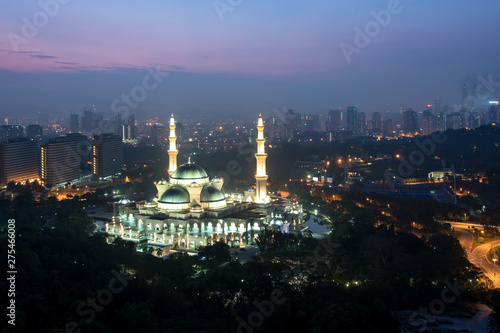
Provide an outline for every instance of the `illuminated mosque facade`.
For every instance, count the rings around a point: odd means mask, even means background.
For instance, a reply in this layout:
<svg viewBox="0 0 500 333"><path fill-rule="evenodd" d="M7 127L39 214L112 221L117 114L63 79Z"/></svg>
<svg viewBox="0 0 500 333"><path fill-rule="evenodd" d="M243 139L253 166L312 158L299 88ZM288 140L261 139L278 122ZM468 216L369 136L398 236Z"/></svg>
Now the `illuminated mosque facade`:
<svg viewBox="0 0 500 333"><path fill-rule="evenodd" d="M198 247L212 244L216 241L223 240L231 246L244 246L252 243L261 230L265 228L277 229L283 232L298 231L302 228L302 207L286 198L270 196L267 191L267 183L264 123L260 114L257 123L256 179L255 188L237 196L226 194L223 185L223 179L211 179L203 168L189 159L187 163L177 166L177 143L175 119L172 114L169 125L169 165L168 169L169 181L163 180L156 183L157 195L153 201L135 203L124 200L114 204L112 221L106 223L106 230L111 238L120 237L125 240L143 243L156 247L168 246L172 250L195 251Z"/></svg>

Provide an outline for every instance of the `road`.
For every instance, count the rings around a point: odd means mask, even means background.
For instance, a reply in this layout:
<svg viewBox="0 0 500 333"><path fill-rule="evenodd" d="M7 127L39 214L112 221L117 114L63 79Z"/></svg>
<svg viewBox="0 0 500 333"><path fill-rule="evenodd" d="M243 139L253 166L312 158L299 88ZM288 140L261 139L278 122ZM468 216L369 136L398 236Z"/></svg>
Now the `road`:
<svg viewBox="0 0 500 333"><path fill-rule="evenodd" d="M488 251L493 247L500 245L500 240L495 241L478 246L471 251L472 244L475 237L467 230L469 229L465 226L460 227L454 225L456 236L465 250L468 256L469 261L474 265L480 268L487 277L492 280L495 288L500 288L500 267L492 262L488 260L487 255Z"/></svg>
<svg viewBox="0 0 500 333"><path fill-rule="evenodd" d="M232 257L234 259L238 258L238 259L241 263L245 263L246 262L251 261L251 259L255 254L259 253L259 248L255 245L249 245L244 248L247 250L239 250L239 253L235 253Z"/></svg>

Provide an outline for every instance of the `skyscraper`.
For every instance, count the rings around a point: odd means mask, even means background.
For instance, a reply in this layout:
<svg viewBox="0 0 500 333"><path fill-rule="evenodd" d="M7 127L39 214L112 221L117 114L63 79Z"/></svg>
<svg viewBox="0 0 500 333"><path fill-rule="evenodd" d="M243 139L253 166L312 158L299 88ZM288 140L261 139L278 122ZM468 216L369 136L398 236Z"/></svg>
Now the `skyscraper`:
<svg viewBox="0 0 500 333"><path fill-rule="evenodd" d="M424 110L423 114L422 125L422 131L423 135L429 135L433 133L436 129L436 125L437 125L436 121L436 117L428 110Z"/></svg>
<svg viewBox="0 0 500 333"><path fill-rule="evenodd" d="M110 133L106 133L98 135L94 135L92 143L93 161L93 179L102 179L120 174L121 174L123 167L123 146L121 137Z"/></svg>
<svg viewBox="0 0 500 333"><path fill-rule="evenodd" d="M12 181L16 182L22 182L28 180L32 181L32 180L40 178L39 174L40 158L40 149L39 142L30 140L27 138L18 138L16 139L10 139L8 142L0 143L0 182L3 186Z"/></svg>
<svg viewBox="0 0 500 333"><path fill-rule="evenodd" d="M79 119L78 114L70 114L70 133L79 133Z"/></svg>
<svg viewBox="0 0 500 333"><path fill-rule="evenodd" d="M384 136L389 137L393 137L394 135L393 124L392 119L388 119L383 122L383 132Z"/></svg>
<svg viewBox="0 0 500 333"><path fill-rule="evenodd" d="M24 136L24 130L22 126L16 125L2 125L4 126L0 126L0 142L6 142L10 139L20 138Z"/></svg>
<svg viewBox="0 0 500 333"><path fill-rule="evenodd" d="M128 124L124 124L123 126L122 124L122 134L121 136L123 140L132 140L136 139L137 135L136 134L136 127L132 125Z"/></svg>
<svg viewBox="0 0 500 333"><path fill-rule="evenodd" d="M330 110L328 116L328 129L331 130L337 130L341 128L341 111L339 110Z"/></svg>
<svg viewBox="0 0 500 333"><path fill-rule="evenodd" d="M347 117L347 130L351 131L354 134L356 134L358 129L358 123L357 108L354 106L348 106L346 111Z"/></svg>
<svg viewBox="0 0 500 333"><path fill-rule="evenodd" d="M93 122L92 111L90 110L84 110L84 115L82 119L82 127L83 131L90 132L92 131Z"/></svg>
<svg viewBox="0 0 500 333"><path fill-rule="evenodd" d="M374 112L372 115L372 129L374 133L380 132L382 128L381 119L381 114L378 112Z"/></svg>
<svg viewBox="0 0 500 333"><path fill-rule="evenodd" d="M489 123L496 123L497 121L497 110L495 105L491 105L489 111Z"/></svg>
<svg viewBox="0 0 500 333"><path fill-rule="evenodd" d="M461 106L462 108L466 108L467 104L467 88L465 82L463 86L462 85L461 100Z"/></svg>
<svg viewBox="0 0 500 333"><path fill-rule="evenodd" d="M440 99L435 99L434 101L433 110L435 115L436 113L436 115L441 113L442 109L442 108L441 104Z"/></svg>
<svg viewBox="0 0 500 333"><path fill-rule="evenodd" d="M358 128L357 133L362 135L365 134L366 130L366 117L364 112L360 112L359 114L358 112L358 119L357 124Z"/></svg>
<svg viewBox="0 0 500 333"><path fill-rule="evenodd" d="M43 134L43 130L42 126L38 125L28 125L26 129L26 134L29 139L37 141L41 141Z"/></svg>
<svg viewBox="0 0 500 333"><path fill-rule="evenodd" d="M409 133L413 133L419 130L417 119L417 113L410 108L403 113L403 129L404 131Z"/></svg>
<svg viewBox="0 0 500 333"><path fill-rule="evenodd" d="M80 174L80 167L84 154L82 154L81 145L88 147L88 141L86 136L77 133L73 134L69 134L64 137L50 139L49 142L41 146L41 172L42 186L51 187L59 184L63 184L79 178Z"/></svg>
<svg viewBox="0 0 500 333"><path fill-rule="evenodd" d="M294 133L300 130L301 130L301 116L300 114L296 114L293 110L288 110L288 111L285 115L285 125L287 125L291 131L292 132Z"/></svg>
<svg viewBox="0 0 500 333"><path fill-rule="evenodd" d="M128 124L132 126L135 126L135 114L133 113L129 115L128 118Z"/></svg>
<svg viewBox="0 0 500 333"><path fill-rule="evenodd" d="M480 123L480 119L479 112L477 111L472 111L469 116L468 119L468 124L469 128L473 129L479 127Z"/></svg>

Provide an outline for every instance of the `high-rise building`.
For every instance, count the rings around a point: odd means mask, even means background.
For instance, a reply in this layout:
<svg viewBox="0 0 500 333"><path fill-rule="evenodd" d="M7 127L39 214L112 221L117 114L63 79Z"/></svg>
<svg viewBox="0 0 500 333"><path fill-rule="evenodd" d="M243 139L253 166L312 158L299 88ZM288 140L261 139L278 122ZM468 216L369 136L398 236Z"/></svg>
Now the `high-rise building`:
<svg viewBox="0 0 500 333"><path fill-rule="evenodd" d="M136 139L137 135L136 136L137 128L134 126L129 124L126 124L122 125L122 134L121 136L123 140L132 140Z"/></svg>
<svg viewBox="0 0 500 333"><path fill-rule="evenodd" d="M24 130L22 126L16 125L2 125L4 126L0 126L0 142L6 142L10 139L20 138L24 136Z"/></svg>
<svg viewBox="0 0 500 333"><path fill-rule="evenodd" d="M115 125L114 134L117 135L122 136L123 134L123 123L122 116L121 114L117 114L115 117L114 124Z"/></svg>
<svg viewBox="0 0 500 333"><path fill-rule="evenodd" d="M79 119L78 114L70 114L70 133L79 133Z"/></svg>
<svg viewBox="0 0 500 333"><path fill-rule="evenodd" d="M331 130L337 130L341 128L341 110L330 110L328 116L328 129Z"/></svg>
<svg viewBox="0 0 500 333"><path fill-rule="evenodd" d="M115 135L111 133L106 133L98 135L94 135L92 143L93 157L93 179L102 179L121 174L123 167L123 144L120 136Z"/></svg>
<svg viewBox="0 0 500 333"><path fill-rule="evenodd" d="M3 186L12 181L16 182L22 182L28 180L32 181L40 178L39 174L40 168L40 149L39 142L30 140L26 138L9 139L8 142L0 143L0 182Z"/></svg>
<svg viewBox="0 0 500 333"><path fill-rule="evenodd" d="M462 85L461 100L461 106L462 108L466 108L467 106L467 88L465 82L463 86Z"/></svg>
<svg viewBox="0 0 500 333"><path fill-rule="evenodd" d="M41 141L42 139L43 134L43 130L42 126L38 125L34 124L36 125L30 125L26 127L26 134L29 139L37 141Z"/></svg>
<svg viewBox="0 0 500 333"><path fill-rule="evenodd" d="M296 114L293 110L288 110L288 111L285 115L285 124L289 127L292 132L296 132L301 130L301 116L300 114Z"/></svg>
<svg viewBox="0 0 500 333"><path fill-rule="evenodd" d="M465 118L461 112L454 112L453 115L453 127L451 127L455 130L466 127L465 126Z"/></svg>
<svg viewBox="0 0 500 333"><path fill-rule="evenodd" d="M318 131L320 130L320 126L319 115L315 114L310 114L308 115L303 115L302 118L302 124L301 122L302 131Z"/></svg>
<svg viewBox="0 0 500 333"><path fill-rule="evenodd" d="M497 121L497 110L495 105L491 105L489 111L489 123L496 123Z"/></svg>
<svg viewBox="0 0 500 333"><path fill-rule="evenodd" d="M135 126L135 113L134 115L133 113L129 115L128 118L128 124L132 126Z"/></svg>
<svg viewBox="0 0 500 333"><path fill-rule="evenodd" d="M480 126L480 119L479 112L477 111L472 111L469 116L468 119L468 125L471 130Z"/></svg>
<svg viewBox="0 0 500 333"><path fill-rule="evenodd" d="M419 130L417 118L417 113L410 108L403 113L403 130L406 132L413 133Z"/></svg>
<svg viewBox="0 0 500 333"><path fill-rule="evenodd" d="M82 157L86 156L82 151L82 146L87 148L88 144L87 137L78 133L65 135L65 137L61 137L50 139L49 142L41 146L41 172L42 186L50 187L72 181L80 177L80 168L82 161Z"/></svg>
<svg viewBox="0 0 500 333"><path fill-rule="evenodd" d="M356 134L358 129L358 123L357 108L354 106L348 106L347 109L346 113L347 123L347 130L351 131L354 134Z"/></svg>
<svg viewBox="0 0 500 333"><path fill-rule="evenodd" d="M422 131L423 135L429 135L433 133L436 129L437 125L437 121L435 116L429 111L431 110L424 110L423 114L422 123Z"/></svg>
<svg viewBox="0 0 500 333"><path fill-rule="evenodd" d="M358 119L357 123L358 129L357 133L362 135L366 133L366 116L364 112L360 112L359 114L358 112Z"/></svg>
<svg viewBox="0 0 500 333"><path fill-rule="evenodd" d="M84 115L82 119L82 130L87 132L91 132L93 128L93 115L91 110L84 110Z"/></svg>
<svg viewBox="0 0 500 333"><path fill-rule="evenodd" d="M267 155L265 152L264 124L260 114L257 125L258 135L256 140L257 142L257 153L255 154L256 160L256 191L255 202L260 203L265 203L269 202L269 198L267 194L267 181L268 177L266 171L266 161Z"/></svg>
<svg viewBox="0 0 500 333"><path fill-rule="evenodd" d="M442 110L442 108L441 104L440 99L435 99L434 101L433 110L434 114L440 114Z"/></svg>
<svg viewBox="0 0 500 333"><path fill-rule="evenodd" d="M381 114L378 112L374 112L372 115L372 128L373 132L380 132L382 128L381 118Z"/></svg>
<svg viewBox="0 0 500 333"><path fill-rule="evenodd" d="M383 132L384 136L389 137L393 137L394 135L393 123L392 119L388 119L383 122Z"/></svg>
<svg viewBox="0 0 500 333"><path fill-rule="evenodd" d="M445 118L444 124L445 130L453 129L454 127L454 119L453 113L448 113L447 115L446 113L444 120Z"/></svg>
<svg viewBox="0 0 500 333"><path fill-rule="evenodd" d="M441 131L445 131L446 129L446 121L445 114L443 113L441 113L436 116L436 130Z"/></svg>

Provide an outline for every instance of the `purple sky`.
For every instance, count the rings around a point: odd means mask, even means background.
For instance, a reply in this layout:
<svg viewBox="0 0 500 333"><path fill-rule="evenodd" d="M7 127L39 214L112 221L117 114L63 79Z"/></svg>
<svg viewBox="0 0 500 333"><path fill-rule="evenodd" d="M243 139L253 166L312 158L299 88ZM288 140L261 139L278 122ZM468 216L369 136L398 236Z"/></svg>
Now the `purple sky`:
<svg viewBox="0 0 500 333"><path fill-rule="evenodd" d="M420 110L437 98L450 106L460 101L460 89L465 81L470 87L481 76L500 83L500 30L498 17L500 2L496 0L401 1L321 0L310 2L294 0L232 0L233 6L228 5L229 0L211 1L177 0L126 1L64 0L46 0L3 1L0 15L0 116L14 116L42 111L65 116L72 110L81 112L85 106L95 105L98 112L112 113L112 102L133 91L140 92L148 67L170 72L131 110L137 114L153 115L205 113L253 115L259 112L271 116L273 107L281 110L285 105L301 113L325 113L330 109L352 105L367 113L398 110L400 104ZM371 34L369 44L356 50L348 63L341 49L341 42L355 47L355 26L364 31L367 24L376 28L372 14L390 8L394 12L387 24ZM500 85L491 91L491 100L500 98ZM41 4L46 3L52 15L44 14ZM217 12L215 2L227 7ZM35 24L36 32L25 27Z"/></svg>

